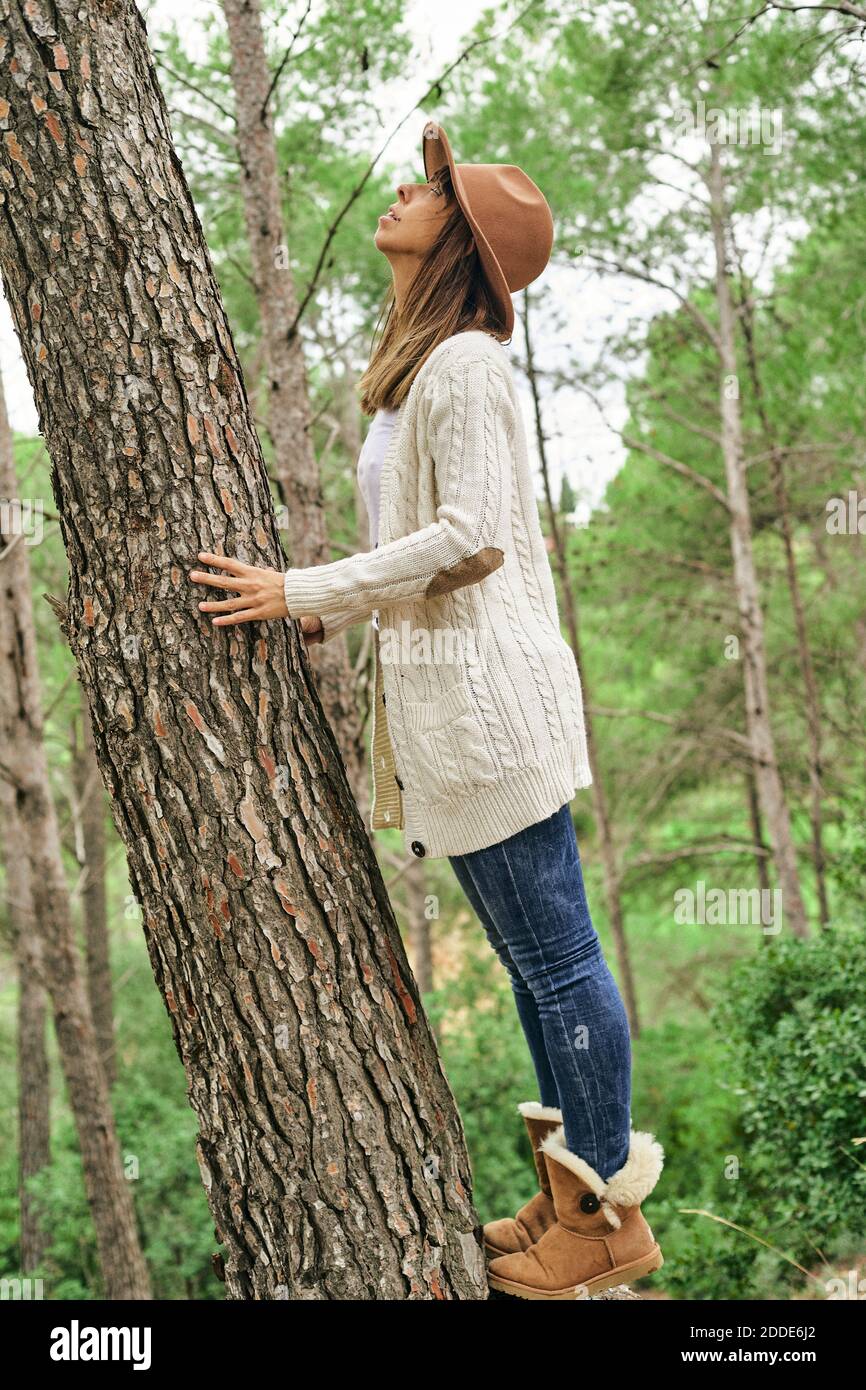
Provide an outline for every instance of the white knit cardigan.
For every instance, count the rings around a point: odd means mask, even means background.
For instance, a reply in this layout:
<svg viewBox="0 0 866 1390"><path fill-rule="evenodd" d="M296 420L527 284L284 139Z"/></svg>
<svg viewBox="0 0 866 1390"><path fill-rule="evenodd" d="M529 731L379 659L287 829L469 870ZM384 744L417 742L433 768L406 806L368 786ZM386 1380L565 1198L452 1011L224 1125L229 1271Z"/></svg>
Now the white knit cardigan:
<svg viewBox="0 0 866 1390"><path fill-rule="evenodd" d="M417 372L388 445L381 472L379 541L375 549L327 564L287 571L283 582L289 616L319 615L327 641L349 624L380 614L375 641L375 695L372 738L373 794L370 829L400 828L412 853L434 857L463 854L492 845L549 816L591 782L579 676L573 652L560 633L554 585L532 485L522 414L506 348L485 332L469 330L440 342Z"/></svg>

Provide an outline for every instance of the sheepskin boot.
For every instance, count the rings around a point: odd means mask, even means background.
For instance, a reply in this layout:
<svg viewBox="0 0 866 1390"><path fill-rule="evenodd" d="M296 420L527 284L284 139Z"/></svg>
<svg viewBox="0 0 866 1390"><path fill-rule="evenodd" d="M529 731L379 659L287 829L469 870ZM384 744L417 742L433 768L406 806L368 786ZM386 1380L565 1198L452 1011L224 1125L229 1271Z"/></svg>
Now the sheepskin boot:
<svg viewBox="0 0 866 1390"><path fill-rule="evenodd" d="M529 1136L540 1189L517 1213L515 1217L496 1220L484 1225L485 1252L489 1258L526 1250L543 1235L556 1219L550 1184L544 1154L539 1150L543 1140L563 1124L561 1109L543 1106L537 1102L523 1102L517 1107L524 1120Z"/></svg>
<svg viewBox="0 0 866 1390"><path fill-rule="evenodd" d="M490 1288L528 1300L568 1300L591 1295L605 1288L633 1281L663 1266L661 1251L639 1205L654 1188L662 1170L664 1155L661 1145L648 1133L631 1131L629 1155L623 1167L606 1182L587 1162L567 1149L562 1126L546 1137L541 1146L551 1187L557 1221L528 1250L495 1258L487 1267Z"/></svg>

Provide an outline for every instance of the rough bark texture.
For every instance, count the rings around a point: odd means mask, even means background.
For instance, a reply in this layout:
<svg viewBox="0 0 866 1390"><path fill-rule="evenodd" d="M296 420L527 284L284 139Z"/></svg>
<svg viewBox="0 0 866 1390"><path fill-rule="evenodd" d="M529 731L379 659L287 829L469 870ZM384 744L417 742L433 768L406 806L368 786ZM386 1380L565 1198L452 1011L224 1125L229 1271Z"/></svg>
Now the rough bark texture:
<svg viewBox="0 0 866 1390"><path fill-rule="evenodd" d="M583 688L584 716L588 756L593 780L590 788L605 889L605 897L631 1036L637 1039L640 1029L636 990L624 920L619 870L611 822L598 755L588 687L581 652L577 611L572 582L568 570L565 540L558 522L551 489L540 402L534 365L529 319L529 299L525 295L524 330L527 373L533 397L537 442L552 538L554 559L559 577L567 634L577 662Z"/></svg>
<svg viewBox="0 0 866 1390"><path fill-rule="evenodd" d="M83 702L82 715L73 758L73 772L77 805L77 820L80 831L79 861L82 867L84 878L81 894L87 989L101 1057L109 1086L113 1085L116 1075L113 997L106 899L105 866L105 795L96 755L87 703Z"/></svg>
<svg viewBox="0 0 866 1390"><path fill-rule="evenodd" d="M271 500L230 334L196 215L174 150L140 15L131 3L59 1L51 7L0 0L7 40L0 61L2 107L0 261L54 467L53 482L70 564L69 636L90 706L99 763L124 843L156 978L166 1002L199 1124L198 1160L224 1253L227 1294L233 1298L480 1298L486 1291L462 1127L408 965L378 868L319 702L295 622L215 628L196 609L200 594L186 579L202 548L283 569Z"/></svg>
<svg viewBox="0 0 866 1390"><path fill-rule="evenodd" d="M715 258L715 292L719 318L720 404L723 455L726 473L734 579L741 624L747 730L755 767L761 809L773 849L773 856L781 889L785 924L798 936L807 936L808 926L801 890L788 808L778 766L770 712L763 616L753 552L751 513L742 443L742 424L738 392L732 389L737 380L736 322L728 268L725 187L719 145L711 141L708 185Z"/></svg>
<svg viewBox="0 0 866 1390"><path fill-rule="evenodd" d="M296 328L297 304L291 267L287 262L285 232L274 133L268 102L271 79L265 49L259 0L223 0L230 45L242 194L268 381L267 424L274 448L276 477L287 511L292 565L302 567L325 563L332 559L318 463L313 447L310 404L302 341ZM345 633L311 650L311 660L323 706L342 751L348 776L362 816L369 812L369 777L363 731L355 701Z"/></svg>
<svg viewBox="0 0 866 1390"><path fill-rule="evenodd" d="M46 1035L46 997L42 982L40 943L34 922L27 850L23 831L17 812L13 787L0 776L0 814L2 818L2 854L6 876L6 910L17 962L18 984L17 1026L19 1221L20 1274L30 1275L41 1262L48 1243L27 1190L27 1181L46 1166L50 1159L50 1093Z"/></svg>
<svg viewBox="0 0 866 1390"><path fill-rule="evenodd" d="M86 1191L95 1228L106 1298L112 1299L148 1299L149 1277L139 1243L131 1188L124 1175L105 1076L100 1059L76 945L56 814L50 787L43 735L43 721L27 548L10 512L0 526L0 691L0 769L14 788L16 812L28 854L34 929L40 936L42 980L51 998L59 1053L80 1146ZM10 449L0 450L0 497L17 497Z"/></svg>

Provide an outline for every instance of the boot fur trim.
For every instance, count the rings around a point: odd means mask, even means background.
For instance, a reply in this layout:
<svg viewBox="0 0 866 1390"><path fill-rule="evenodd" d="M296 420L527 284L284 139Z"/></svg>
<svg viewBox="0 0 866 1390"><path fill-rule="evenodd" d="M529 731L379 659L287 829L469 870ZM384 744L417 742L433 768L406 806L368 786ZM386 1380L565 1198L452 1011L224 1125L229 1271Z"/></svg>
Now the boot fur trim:
<svg viewBox="0 0 866 1390"><path fill-rule="evenodd" d="M663 1147L650 1133L632 1130L630 1134L630 1148L626 1162L607 1182L585 1160L574 1154L565 1146L564 1127L560 1126L543 1140L540 1147L545 1154L571 1171L598 1196L608 1221L616 1230L622 1225L614 1206L638 1206L654 1188L662 1171L664 1156Z"/></svg>
<svg viewBox="0 0 866 1390"><path fill-rule="evenodd" d="M520 1103L517 1107L519 1113L526 1118L552 1122L562 1126L562 1113L560 1108L544 1106L534 1101Z"/></svg>

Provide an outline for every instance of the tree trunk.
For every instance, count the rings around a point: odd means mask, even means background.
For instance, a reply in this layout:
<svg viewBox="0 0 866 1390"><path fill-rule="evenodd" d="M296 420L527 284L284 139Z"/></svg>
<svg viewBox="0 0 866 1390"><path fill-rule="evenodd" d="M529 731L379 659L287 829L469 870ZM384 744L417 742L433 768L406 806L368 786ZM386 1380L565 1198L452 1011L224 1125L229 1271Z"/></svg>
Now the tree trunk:
<svg viewBox="0 0 866 1390"><path fill-rule="evenodd" d="M217 628L198 612L199 593L186 577L203 548L283 569L276 520L228 326L199 225L173 146L140 15L130 0L81 7L76 0L56 0L50 12L0 0L9 39L0 92L10 105L0 167L6 198L0 213L0 260L53 465L55 496L70 562L69 635L90 705L97 755L124 843L155 975L165 999L199 1125L198 1158L224 1256L227 1293L234 1299L484 1298L486 1290L463 1131L410 971L380 873L319 702L296 622Z"/></svg>
<svg viewBox="0 0 866 1390"><path fill-rule="evenodd" d="M40 936L44 983L51 997L59 1052L79 1141L86 1190L95 1228L106 1298L116 1300L149 1298L149 1279L138 1238L130 1185L124 1175L105 1076L100 1060L76 945L56 814L50 787L43 735L43 724L27 549L11 515L1 522L3 558L0 581L0 743L3 771L14 789L17 815L28 854L34 928ZM0 497L18 496L10 447L0 447ZM16 235L25 236L24 225L16 225ZM0 225L8 227L8 208Z"/></svg>
<svg viewBox="0 0 866 1390"><path fill-rule="evenodd" d="M736 333L734 308L728 272L726 238L727 216L723 173L718 143L711 141L708 186L711 203L710 211L715 257L715 287L719 319L720 403L723 454L726 473L734 579L742 630L746 723L755 766L761 809L766 823L783 898L784 917L793 933L804 938L808 933L787 803L778 766L770 713L764 633L764 623L753 553L751 514L742 444L742 425L737 384Z"/></svg>
<svg viewBox="0 0 866 1390"><path fill-rule="evenodd" d="M40 1265L48 1244L27 1191L27 1182L50 1162L50 1083L46 1036L46 995L44 990L41 944L32 902L28 848L17 810L15 790L0 771L0 809L3 827L2 848L6 879L6 908L18 974L17 1038L18 1042L18 1136L20 1273L27 1276ZM17 493L12 436L7 414L3 384L0 380L0 501L9 499ZM0 555L0 582L4 582L4 556ZM0 596L0 609L6 600Z"/></svg>
<svg viewBox="0 0 866 1390"><path fill-rule="evenodd" d="M50 1083L45 1031L46 1005L39 938L33 914L26 842L17 813L15 792L10 784L0 776L0 809L3 825L2 849L6 875L6 898L9 924L17 962L18 984L17 1030L18 1044L18 1137L20 1274L32 1274L41 1263L48 1243L27 1190L29 1180L50 1162Z"/></svg>
<svg viewBox="0 0 866 1390"><path fill-rule="evenodd" d="M751 300L747 291L740 315L746 347L750 376L762 430L770 455L770 470L784 546L787 582L794 618L799 667L802 680L809 751L810 819L812 835L812 855L821 927L829 925L829 907L824 840L824 808L822 724L820 700L796 559L794 536L784 458L767 411L755 342Z"/></svg>
<svg viewBox="0 0 866 1390"><path fill-rule="evenodd" d="M422 995L431 992L434 986L432 958L431 924L426 909L426 876L423 864L416 859L407 866L405 873L406 904L409 942L415 977Z"/></svg>
<svg viewBox="0 0 866 1390"><path fill-rule="evenodd" d="M558 522L552 495L529 321L529 294L524 293L524 338L526 353L526 370L533 398L536 434L556 567L558 572L567 633L579 669L584 699L584 716L588 757L592 776L591 795L602 864L606 903L617 959L623 997L632 1037L639 1037L640 1027L636 992L627 937L625 931L619 870L608 807L598 756L585 669L582 660L576 602L568 569L565 540Z"/></svg>
<svg viewBox="0 0 866 1390"><path fill-rule="evenodd" d="M287 514L292 564L300 567L329 562L331 556L319 468L313 446L308 386L301 336L293 326L298 312L293 277L288 259L273 126L268 101L271 80L264 43L259 0L222 0L230 42L242 194L268 381L267 422L275 453L275 473ZM341 748L348 776L362 815L369 810L369 782L365 744L354 692L345 633L310 650L321 701Z"/></svg>
<svg viewBox="0 0 866 1390"><path fill-rule="evenodd" d="M754 845L760 850L765 847L764 842L762 821L754 765L749 765L746 775L746 793L749 812L750 828ZM760 889L762 893L770 891L770 883L767 868L766 856L758 852L755 857L755 864L758 875Z"/></svg>
<svg viewBox="0 0 866 1390"><path fill-rule="evenodd" d="M85 948L87 989L101 1058L109 1086L116 1080L113 995L106 902L105 861L105 796L96 755L86 702L82 702L81 734L76 733L73 760L73 777L81 835L80 858L84 879L81 897Z"/></svg>

